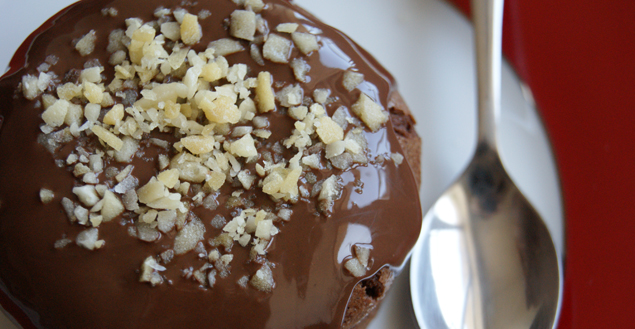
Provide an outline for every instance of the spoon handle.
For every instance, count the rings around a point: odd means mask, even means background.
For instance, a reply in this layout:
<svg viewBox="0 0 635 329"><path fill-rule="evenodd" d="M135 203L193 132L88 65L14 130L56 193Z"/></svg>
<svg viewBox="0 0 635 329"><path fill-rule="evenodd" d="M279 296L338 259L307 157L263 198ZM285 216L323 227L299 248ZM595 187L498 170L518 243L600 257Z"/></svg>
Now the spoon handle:
<svg viewBox="0 0 635 329"><path fill-rule="evenodd" d="M503 0L471 0L473 22L475 30L475 42L478 85L478 145L487 144L492 150L497 151L495 119L500 112L501 78L501 51L503 7Z"/></svg>

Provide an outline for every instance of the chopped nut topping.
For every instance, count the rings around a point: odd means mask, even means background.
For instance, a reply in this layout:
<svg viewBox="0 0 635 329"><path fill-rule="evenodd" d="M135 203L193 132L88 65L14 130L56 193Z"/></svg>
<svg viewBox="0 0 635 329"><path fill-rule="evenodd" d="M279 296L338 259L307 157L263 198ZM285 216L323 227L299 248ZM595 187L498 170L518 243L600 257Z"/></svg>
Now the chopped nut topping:
<svg viewBox="0 0 635 329"><path fill-rule="evenodd" d="M241 10L235 10L231 15L230 31L230 35L234 37L250 41L253 41L256 30L256 17L255 13L251 11Z"/></svg>
<svg viewBox="0 0 635 329"><path fill-rule="evenodd" d="M213 49L215 55L220 56L224 56L239 52L246 50L239 41L226 38L224 39L220 39L212 42L208 45L208 49Z"/></svg>
<svg viewBox="0 0 635 329"><path fill-rule="evenodd" d="M272 78L270 72L260 72L257 79L258 83L256 89L256 94L259 112L267 112L271 111L275 109L275 100L272 87Z"/></svg>
<svg viewBox="0 0 635 329"><path fill-rule="evenodd" d="M397 166L401 164L403 162L404 158L404 156L398 153L392 153L391 156L391 158Z"/></svg>
<svg viewBox="0 0 635 329"><path fill-rule="evenodd" d="M125 209L123 204L117 196L112 192L107 190L104 195L103 200L102 198L103 204L101 211L104 223L110 221L120 215Z"/></svg>
<svg viewBox="0 0 635 329"><path fill-rule="evenodd" d="M251 135L247 134L240 139L235 142L231 143L231 153L237 156L246 157L246 158L256 156L258 153L255 146L254 141Z"/></svg>
<svg viewBox="0 0 635 329"><path fill-rule="evenodd" d="M267 21L259 12L266 8L261 0L235 0L241 7L226 18L227 37L211 41L204 50L200 44L204 33L198 21L212 15L203 9L196 16L183 8L160 8L154 12L155 21L145 22L138 18L125 19L125 25L108 34L108 61L105 66L93 58L71 72L55 72L54 60L37 66L38 72L23 75L20 87L24 98L40 103L42 143L53 154L59 167L66 167L77 179L72 191L56 191L71 225L81 225L85 229L73 239L81 247L90 250L101 249L108 239L99 240L99 227L120 223L131 238L161 246L162 250L140 261L139 281L155 286L169 281L167 263L191 251L197 262L180 269L183 276L206 290L235 271L246 271L238 274L240 287L269 292L276 287L272 274L276 265L267 260L268 249L279 234L284 234L284 223L294 220L295 203L317 201L317 215L331 216L336 202L342 196L343 181L339 176L356 164L367 165L374 156L378 164L385 155L370 154L365 133L378 130L388 120L388 115L379 104L363 93L350 109L338 103L341 92L336 86L314 89L311 87L311 53L320 49L318 35L297 31L305 28L313 33L320 33L296 23L279 23L272 34ZM354 257L343 264L349 273L358 278L365 275L370 263L370 249L355 246ZM296 81L275 81L271 73L260 68L266 61L287 65ZM94 52L98 36L91 30L74 44L83 57ZM364 75L352 71L345 71L342 84L350 92L364 81ZM235 260L232 248L247 248L250 261L262 265L255 273L251 267L243 267L243 259ZM43 187L39 199L45 204L55 200L55 193ZM205 223L194 215L204 211L220 212ZM257 203L263 192L276 205L270 208ZM53 245L60 250L73 241L64 236ZM76 147L62 157L55 153L64 145ZM399 152L389 155L397 166L404 160ZM117 16L116 8L104 8L104 15ZM232 57L232 64L225 57L248 49L250 53ZM234 63L239 58L249 58L249 63ZM289 124L278 125L282 114ZM152 166L150 178L143 162ZM335 87L338 95L331 97L331 88Z"/></svg>
<svg viewBox="0 0 635 329"><path fill-rule="evenodd" d="M108 112L104 117L103 122L110 125L115 125L119 123L123 119L124 113L124 108L122 104L117 104L110 110Z"/></svg>
<svg viewBox="0 0 635 329"><path fill-rule="evenodd" d="M122 149L123 145L123 141L119 138L109 131L100 126L95 125L91 128L92 132L96 135L103 141L114 149L118 151Z"/></svg>
<svg viewBox="0 0 635 329"><path fill-rule="evenodd" d="M192 153L197 155L211 152L214 148L215 141L212 136L189 136L181 139L181 143Z"/></svg>
<svg viewBox="0 0 635 329"><path fill-rule="evenodd" d="M92 228L86 230L79 233L77 237L76 242L79 246L83 247L89 250L100 249L105 244L105 240L98 240L98 228Z"/></svg>
<svg viewBox="0 0 635 329"><path fill-rule="evenodd" d="M54 104L48 107L42 114L42 118L46 124L52 127L57 127L61 126L64 122L67 114L70 107L70 103L65 100L57 100Z"/></svg>
<svg viewBox="0 0 635 329"><path fill-rule="evenodd" d="M381 106L374 102L374 101L364 94L362 94L359 99L352 107L353 112L360 117L365 124L373 131L377 131L388 119L388 115L382 110Z"/></svg>
<svg viewBox="0 0 635 329"><path fill-rule="evenodd" d="M276 28L276 31L284 33L292 33L296 31L299 25L296 23L281 23L283 24L279 24Z"/></svg>
<svg viewBox="0 0 635 329"><path fill-rule="evenodd" d="M275 283L273 279L272 271L268 265L264 265L254 274L249 282L253 287L261 291L265 292L269 292L275 287Z"/></svg>
<svg viewBox="0 0 635 329"><path fill-rule="evenodd" d="M177 22L168 22L161 24L161 25L160 29L162 34L167 38L173 41L177 41L180 39L181 35L181 27L179 23Z"/></svg>
<svg viewBox="0 0 635 329"><path fill-rule="evenodd" d="M72 191L79 199L84 205L91 207L95 205L100 199L93 185L85 185L80 187L74 187Z"/></svg>
<svg viewBox="0 0 635 329"><path fill-rule="evenodd" d="M139 281L142 282L147 282L154 286L160 284L164 281L162 277L159 273L161 271L165 271L166 268L158 264L154 257L150 256L150 257L146 258L141 267L141 275Z"/></svg>
<svg viewBox="0 0 635 329"><path fill-rule="evenodd" d="M346 90L351 91L355 89L358 85L362 83L364 79L364 75L360 73L351 71L347 71L344 73L343 82L343 86L344 86Z"/></svg>
<svg viewBox="0 0 635 329"><path fill-rule="evenodd" d="M193 220L182 228L177 235L174 242L174 247L173 249L176 255L180 255L192 250L196 247L196 244L204 239L205 227L201 221L197 220Z"/></svg>
<svg viewBox="0 0 635 329"><path fill-rule="evenodd" d="M306 76L310 69L311 68L304 59L300 58L292 59L291 66L294 72L295 79L301 82L306 82L307 78Z"/></svg>
<svg viewBox="0 0 635 329"><path fill-rule="evenodd" d="M249 8L255 12L260 12L265 6L265 5L262 0L245 0L244 3L244 4L246 8Z"/></svg>
<svg viewBox="0 0 635 329"><path fill-rule="evenodd" d="M319 123L320 124L316 130L318 135L322 141L326 144L330 144L339 141L343 140L343 131L341 127L330 118L326 116L320 118Z"/></svg>
<svg viewBox="0 0 635 329"><path fill-rule="evenodd" d="M366 273L366 268L361 264L357 258L352 258L347 261L344 266L354 277L363 277Z"/></svg>
<svg viewBox="0 0 635 329"><path fill-rule="evenodd" d="M86 56L90 54L94 51L96 38L96 33L93 29L90 32L85 35L79 40L75 46L75 47L82 56Z"/></svg>
<svg viewBox="0 0 635 329"><path fill-rule="evenodd" d="M288 63L291 51L292 45L291 41L281 36L274 34L270 34L268 38L263 47L263 56L264 58L276 63Z"/></svg>
<svg viewBox="0 0 635 329"><path fill-rule="evenodd" d="M47 204L51 202L54 198L54 192L48 189L44 188L42 188L39 193L40 199L43 204Z"/></svg>
<svg viewBox="0 0 635 329"><path fill-rule="evenodd" d="M202 32L201 27L198 22L198 17L192 14L186 13L183 17L181 24L181 28L180 32L182 41L187 45L191 45L195 44L199 42L202 36Z"/></svg>
<svg viewBox="0 0 635 329"><path fill-rule="evenodd" d="M366 275L367 269L369 265L370 253L370 249L356 245L354 247L354 253L356 258L351 258L345 262L344 267L349 273L355 277L362 277Z"/></svg>
<svg viewBox="0 0 635 329"><path fill-rule="evenodd" d="M292 35L292 39L295 44L302 53L309 56L310 53L319 49L318 41L316 36L308 33L298 32L294 32Z"/></svg>

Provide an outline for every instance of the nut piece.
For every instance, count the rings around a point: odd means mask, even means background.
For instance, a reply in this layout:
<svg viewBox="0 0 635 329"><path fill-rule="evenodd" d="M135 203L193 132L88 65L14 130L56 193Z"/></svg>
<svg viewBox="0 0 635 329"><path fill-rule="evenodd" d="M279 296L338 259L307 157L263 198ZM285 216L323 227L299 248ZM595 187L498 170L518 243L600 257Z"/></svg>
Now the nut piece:
<svg viewBox="0 0 635 329"><path fill-rule="evenodd" d="M101 126L96 125L91 127L91 131L96 135L103 141L117 151L121 150L123 145L123 141L112 133Z"/></svg>
<svg viewBox="0 0 635 329"><path fill-rule="evenodd" d="M137 191L138 198L140 202L147 204L160 199L166 196L166 191L164 185L153 176L148 183L142 187Z"/></svg>
<svg viewBox="0 0 635 329"><path fill-rule="evenodd" d="M352 258L347 261L344 265L344 266L351 274L352 275L357 278L362 277L366 274L366 269L360 262L357 258Z"/></svg>
<svg viewBox="0 0 635 329"><path fill-rule="evenodd" d="M254 274L249 282L253 287L261 291L266 292L271 292L275 285L273 278L272 272L269 266L265 264Z"/></svg>
<svg viewBox="0 0 635 329"><path fill-rule="evenodd" d="M360 73L351 71L347 71L344 73L343 80L343 85L346 90L351 91L355 89L360 84L364 81L364 75Z"/></svg>
<svg viewBox="0 0 635 329"><path fill-rule="evenodd" d="M308 112L308 108L305 106L296 106L298 107L293 107L288 110L288 114L294 119L299 121L304 120Z"/></svg>
<svg viewBox="0 0 635 329"><path fill-rule="evenodd" d="M298 84L294 85L289 85L284 88L276 94L276 97L279 101L282 106L287 107L295 106L301 104L303 99L303 91L302 87Z"/></svg>
<svg viewBox="0 0 635 329"><path fill-rule="evenodd" d="M98 228L92 228L86 230L79 233L76 239L76 243L80 246L85 248L89 250L99 249L105 244L105 240L98 240Z"/></svg>
<svg viewBox="0 0 635 329"><path fill-rule="evenodd" d="M403 163L404 157L404 156L399 153L392 153L391 156L391 158L397 166Z"/></svg>
<svg viewBox="0 0 635 329"><path fill-rule="evenodd" d="M191 136L185 137L180 140L184 147L192 153L196 155L204 154L213 151L215 141L214 137L210 136L203 136L197 135L195 136Z"/></svg>
<svg viewBox="0 0 635 329"><path fill-rule="evenodd" d="M101 214L104 222L110 221L120 215L125 210L124 206L117 196L113 192L106 190L106 191L102 200L103 201L103 205L101 210Z"/></svg>
<svg viewBox="0 0 635 329"><path fill-rule="evenodd" d="M322 141L326 144L330 144L342 140L344 136L342 128L334 121L328 116L322 116L319 121L320 125L316 130L318 135Z"/></svg>
<svg viewBox="0 0 635 329"><path fill-rule="evenodd" d="M199 107L203 110L207 119L211 122L216 123L236 123L241 119L242 114L231 98L227 96L223 95L217 97L210 91L197 93L196 99L199 103Z"/></svg>
<svg viewBox="0 0 635 329"><path fill-rule="evenodd" d="M366 267L368 266L368 262L370 257L370 249L356 245L354 247L355 254L357 259L359 260L360 264Z"/></svg>
<svg viewBox="0 0 635 329"><path fill-rule="evenodd" d="M154 286L163 283L163 279L158 272L166 270L166 268L158 264L154 257L148 256L144 261L141 267L141 273L139 281L142 282L148 282Z"/></svg>
<svg viewBox="0 0 635 329"><path fill-rule="evenodd" d="M268 38L263 47L263 56L264 58L276 63L288 63L291 52L292 42L284 37L274 34L270 34Z"/></svg>
<svg viewBox="0 0 635 329"><path fill-rule="evenodd" d="M87 104L84 109L84 115L86 119L87 120L93 123L96 123L99 117L101 110L101 106L98 104L94 104L90 103L92 104Z"/></svg>
<svg viewBox="0 0 635 329"><path fill-rule="evenodd" d="M177 213L176 210L168 210L166 211L162 211L158 213L157 220L158 225L157 227L161 232L166 233L172 231L175 226L177 217Z"/></svg>
<svg viewBox="0 0 635 329"><path fill-rule="evenodd" d="M346 149L346 143L343 141L336 141L332 143L327 145L326 148L325 157L328 159L341 155Z"/></svg>
<svg viewBox="0 0 635 329"><path fill-rule="evenodd" d="M170 188L174 188L179 179L179 173L178 169L172 169L161 172L158 176L157 175L158 180L163 183L166 187Z"/></svg>
<svg viewBox="0 0 635 329"><path fill-rule="evenodd" d="M246 8L250 8L255 12L260 12L263 8L264 10L265 5L262 0L244 0L244 4Z"/></svg>
<svg viewBox="0 0 635 329"><path fill-rule="evenodd" d="M29 100L33 100L34 99L42 93L38 87L38 78L32 75L26 75L22 77L22 89L24 97Z"/></svg>
<svg viewBox="0 0 635 329"><path fill-rule="evenodd" d="M298 32L293 32L292 37L293 41L298 48L303 54L308 55L312 52L319 49L319 47L316 36L308 33Z"/></svg>
<svg viewBox="0 0 635 329"><path fill-rule="evenodd" d="M62 99L56 101L53 105L49 106L42 114L42 118L46 124L52 127L57 127L61 126L64 122L68 111L70 107L70 103L67 101Z"/></svg>
<svg viewBox="0 0 635 329"><path fill-rule="evenodd" d="M91 30L90 32L85 35L79 40L75 46L75 47L79 52L81 56L86 56L90 54L94 51L95 48L96 34L94 30Z"/></svg>
<svg viewBox="0 0 635 329"><path fill-rule="evenodd" d="M332 175L323 182L319 194L318 199L320 202L318 205L318 210L325 214L329 214L332 210L335 200L340 199L342 186L340 183L340 179L337 175Z"/></svg>
<svg viewBox="0 0 635 329"><path fill-rule="evenodd" d="M275 109L275 98L273 93L272 84L272 75L268 72L260 72L257 78L256 95L257 99L258 109L261 112L267 112L271 111Z"/></svg>
<svg viewBox="0 0 635 329"><path fill-rule="evenodd" d="M287 209L283 208L282 210L281 208L277 215L282 219L286 221L289 221L293 212L291 209Z"/></svg>
<svg viewBox="0 0 635 329"><path fill-rule="evenodd" d="M85 186L75 187L71 190L79 199L85 206L91 207L95 205L100 199L93 185L83 185Z"/></svg>
<svg viewBox="0 0 635 329"><path fill-rule="evenodd" d="M115 151L114 157L117 162L125 163L129 163L131 162L139 147L139 142L133 138L125 135L122 141L122 145L120 149Z"/></svg>
<svg viewBox="0 0 635 329"><path fill-rule="evenodd" d="M232 143L231 144L230 152L235 155L242 157L246 157L246 158L258 155L258 153L255 146L254 141L249 133L238 140Z"/></svg>
<svg viewBox="0 0 635 329"><path fill-rule="evenodd" d="M64 248L71 243L72 243L72 240L65 238L58 240L54 243L54 248L57 249L62 249Z"/></svg>
<svg viewBox="0 0 635 329"><path fill-rule="evenodd" d="M43 204L47 204L51 202L54 198L54 192L48 189L44 188L42 188L39 193L40 199Z"/></svg>
<svg viewBox="0 0 635 329"><path fill-rule="evenodd" d="M220 172L212 171L209 178L206 182L206 185L210 187L212 190L217 191L220 189L225 182L227 177L224 173Z"/></svg>
<svg viewBox="0 0 635 329"><path fill-rule="evenodd" d="M213 49L215 56L224 56L235 53L240 52L246 50L239 41L228 38L223 38L225 39L220 39L209 43L208 48Z"/></svg>
<svg viewBox="0 0 635 329"><path fill-rule="evenodd" d="M234 37L250 41L253 41L256 29L256 17L255 13L251 11L241 10L236 10L231 14L230 23L230 35Z"/></svg>
<svg viewBox="0 0 635 329"><path fill-rule="evenodd" d="M104 117L103 122L109 125L113 125L113 126L120 122L123 119L124 115L124 107L122 104L118 104L112 107L112 109L108 111Z"/></svg>
<svg viewBox="0 0 635 329"><path fill-rule="evenodd" d="M276 31L284 33L292 33L296 31L299 25L296 23L281 23L276 27Z"/></svg>
<svg viewBox="0 0 635 329"><path fill-rule="evenodd" d="M180 30L181 36L182 41L187 45L193 45L199 42L202 37L202 31L201 27L198 22L198 17L192 14L186 13L183 17Z"/></svg>
<svg viewBox="0 0 635 329"><path fill-rule="evenodd" d="M173 41L177 41L180 39L181 35L181 28L178 22L168 22L161 24L161 33L167 38Z"/></svg>
<svg viewBox="0 0 635 329"><path fill-rule="evenodd" d="M291 61L291 66L293 70L295 78L299 81L302 82L306 82L306 76L309 71L311 68L310 66L304 59L300 58L296 58Z"/></svg>
<svg viewBox="0 0 635 329"><path fill-rule="evenodd" d="M388 116L384 113L381 106L376 103L366 95L362 94L357 102L352 106L352 110L356 115L360 117L365 124L374 132L378 130L381 126L383 124L388 121Z"/></svg>
<svg viewBox="0 0 635 329"><path fill-rule="evenodd" d="M88 99L90 103L96 104L100 104L102 102L103 98L103 92L102 88L94 83L86 81L83 83L84 91L83 95Z"/></svg>
<svg viewBox="0 0 635 329"><path fill-rule="evenodd" d="M68 100L69 101L73 99L74 97L78 97L82 96L82 89L81 85L77 85L73 83L69 82L57 88L57 94L60 99Z"/></svg>
<svg viewBox="0 0 635 329"><path fill-rule="evenodd" d="M215 62L210 62L212 63L205 64L202 68L201 76L205 81L210 82L214 82L222 78L223 74L222 70L219 65Z"/></svg>
<svg viewBox="0 0 635 329"><path fill-rule="evenodd" d="M174 242L174 247L173 249L177 256L188 252L194 249L199 241L203 240L205 231L205 227L203 223L197 219L195 219L183 227L183 228L176 236Z"/></svg>

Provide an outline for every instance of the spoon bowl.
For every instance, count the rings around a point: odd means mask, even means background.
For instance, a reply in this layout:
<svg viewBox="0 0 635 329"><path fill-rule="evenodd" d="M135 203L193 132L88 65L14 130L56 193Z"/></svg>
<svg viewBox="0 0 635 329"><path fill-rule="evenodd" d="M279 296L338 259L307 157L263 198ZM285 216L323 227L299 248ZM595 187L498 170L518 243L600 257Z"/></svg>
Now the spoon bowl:
<svg viewBox="0 0 635 329"><path fill-rule="evenodd" d="M412 289L415 315L421 328L553 328L558 313L561 277L559 262L549 231L535 210L518 189L505 171L497 153L486 145L481 144L477 149L474 160L459 179L441 196L424 218L425 232L421 247L412 259L411 276L416 276L424 289Z"/></svg>
<svg viewBox="0 0 635 329"><path fill-rule="evenodd" d="M411 291L415 316L421 328L430 329L456 328L461 329L554 328L559 311L562 281L560 261L550 233L543 220L521 192L507 173L499 155L496 137L496 118L500 111L501 41L503 0L473 0L472 5L475 29L478 81L478 136L475 154L464 172L441 196L425 216L422 237L411 261L411 282L419 281Z"/></svg>

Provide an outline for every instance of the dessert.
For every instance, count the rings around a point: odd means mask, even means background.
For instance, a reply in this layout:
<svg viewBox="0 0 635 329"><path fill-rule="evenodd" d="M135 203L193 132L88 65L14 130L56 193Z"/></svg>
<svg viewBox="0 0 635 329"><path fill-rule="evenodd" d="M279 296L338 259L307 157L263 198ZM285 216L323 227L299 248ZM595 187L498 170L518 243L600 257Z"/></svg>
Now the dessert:
<svg viewBox="0 0 635 329"><path fill-rule="evenodd" d="M352 41L296 6L282 0L208 1L204 2L95 0L74 4L44 25L17 53L13 68L0 82L0 155L0 279L3 291L27 314L22 324L45 328L164 328L183 327L316 328L361 327L369 319L416 240L421 224L421 211L412 167L417 172L420 143L413 129L413 121L389 74Z"/></svg>

